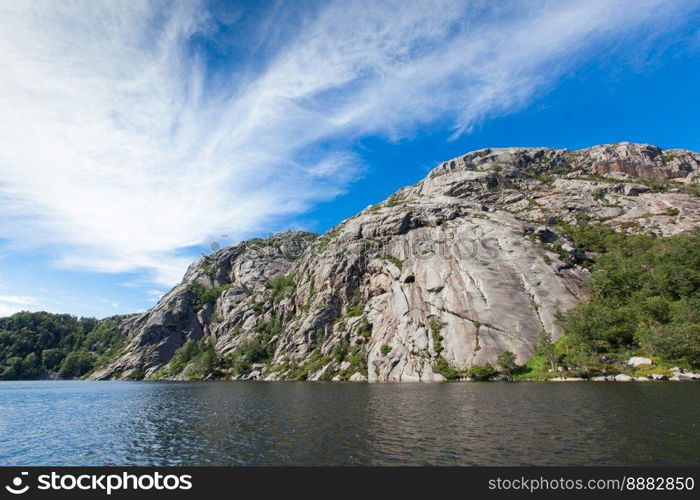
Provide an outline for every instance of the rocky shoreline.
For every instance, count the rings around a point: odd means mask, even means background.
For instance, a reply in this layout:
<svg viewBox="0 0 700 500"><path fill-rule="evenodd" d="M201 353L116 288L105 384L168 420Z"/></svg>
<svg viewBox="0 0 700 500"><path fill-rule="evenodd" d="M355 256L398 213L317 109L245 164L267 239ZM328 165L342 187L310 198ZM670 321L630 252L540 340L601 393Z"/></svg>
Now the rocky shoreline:
<svg viewBox="0 0 700 500"><path fill-rule="evenodd" d="M700 374L696 373L680 371L669 377L661 374L653 374L649 377L644 376L636 377L624 374L611 375L605 376L597 376L586 379L578 377L558 377L546 380L548 381L557 382L592 381L593 382L640 382L663 381L681 382L688 381L696 381L700 380Z"/></svg>
<svg viewBox="0 0 700 500"><path fill-rule="evenodd" d="M678 367L674 367L669 369L658 369L657 372L666 372L670 374L660 373L654 373L653 369L648 370L651 372L648 376L635 376L623 373L611 375L601 375L588 378L576 377L568 377L564 376L547 379L548 381L559 382L591 381L594 382L638 382L661 381L672 381L676 382L685 381L695 381L700 380L700 373L695 373L684 370ZM633 357L626 363L632 367L650 367L654 364L650 358L640 357Z"/></svg>

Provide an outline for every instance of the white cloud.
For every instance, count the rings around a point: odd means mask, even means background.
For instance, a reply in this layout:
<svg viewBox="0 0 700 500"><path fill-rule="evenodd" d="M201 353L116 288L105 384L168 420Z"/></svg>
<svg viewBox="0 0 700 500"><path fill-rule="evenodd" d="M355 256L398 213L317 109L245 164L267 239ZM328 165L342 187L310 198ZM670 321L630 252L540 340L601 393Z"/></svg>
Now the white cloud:
<svg viewBox="0 0 700 500"><path fill-rule="evenodd" d="M17 312L25 310L37 310L38 302L36 298L28 296L4 295L0 295L0 318L5 317Z"/></svg>
<svg viewBox="0 0 700 500"><path fill-rule="evenodd" d="M0 295L0 302L21 305L27 305L34 304L36 301L34 297L25 296L5 295Z"/></svg>
<svg viewBox="0 0 700 500"><path fill-rule="evenodd" d="M120 304L116 301L109 299L105 299L100 299L100 302L109 306L116 309L120 307Z"/></svg>
<svg viewBox="0 0 700 500"><path fill-rule="evenodd" d="M149 301L155 303L160 300L166 292L167 291L155 289L150 289L146 291L146 295L147 295Z"/></svg>
<svg viewBox="0 0 700 500"><path fill-rule="evenodd" d="M285 25L285 17L300 4L293 2L268 14L247 50L239 14L230 16L236 43L229 41L230 64L209 65L200 42L218 37L217 22L199 2L95 2L71 1L0 2L0 110L0 214L0 236L15 245L53 245L58 262L66 267L112 272L147 271L155 282L172 285L192 259L181 251L224 232L235 239L259 230L276 217L300 213L318 201L338 195L363 168L348 146L355 137L377 133L395 140L415 133L419 126L446 119L459 134L486 116L519 108L582 59L644 29L646 37L672 29L692 3L650 1L517 2L488 7L478 1L324 2Z"/></svg>

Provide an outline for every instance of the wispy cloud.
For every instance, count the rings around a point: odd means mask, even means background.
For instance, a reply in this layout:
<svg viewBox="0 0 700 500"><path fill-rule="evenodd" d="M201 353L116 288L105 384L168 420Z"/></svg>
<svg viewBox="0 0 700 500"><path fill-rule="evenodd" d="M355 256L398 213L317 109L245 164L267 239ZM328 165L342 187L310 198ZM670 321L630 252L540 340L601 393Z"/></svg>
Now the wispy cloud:
<svg viewBox="0 0 700 500"><path fill-rule="evenodd" d="M112 308L117 309L121 306L120 305L119 303L113 300L104 298L99 300L100 303L107 305Z"/></svg>
<svg viewBox="0 0 700 500"><path fill-rule="evenodd" d="M0 295L0 318L4 317L23 310L34 310L37 308L38 302L36 298L28 296L4 295Z"/></svg>
<svg viewBox="0 0 700 500"><path fill-rule="evenodd" d="M52 245L61 266L110 272L145 271L155 283L173 284L191 259L182 251L224 232L235 239L257 231L277 218L302 212L318 201L338 196L362 170L361 162L352 152L352 140L374 133L394 140L415 134L423 126L439 122L458 135L489 115L513 111L531 100L579 62L602 50L627 50L626 39L654 37L680 23L693 3L636 0L511 2L489 7L481 2L447 1L286 3L261 15L253 31L241 21L245 16L209 12L204 2L0 2L0 108L3 112L0 130L0 235L15 245Z"/></svg>
<svg viewBox="0 0 700 500"><path fill-rule="evenodd" d="M156 303L166 292L163 290L154 289L150 289L146 291L146 292L149 302Z"/></svg>

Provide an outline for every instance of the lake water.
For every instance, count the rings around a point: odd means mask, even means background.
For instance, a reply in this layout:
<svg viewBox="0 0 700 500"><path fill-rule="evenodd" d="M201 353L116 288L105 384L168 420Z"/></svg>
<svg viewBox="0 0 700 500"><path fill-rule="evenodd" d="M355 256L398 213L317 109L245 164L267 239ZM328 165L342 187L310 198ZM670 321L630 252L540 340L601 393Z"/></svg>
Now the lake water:
<svg viewBox="0 0 700 500"><path fill-rule="evenodd" d="M595 465L700 464L700 383L514 383L389 384L346 384L295 382L115 382L37 381L33 382L0 382L0 465L349 465Z"/></svg>

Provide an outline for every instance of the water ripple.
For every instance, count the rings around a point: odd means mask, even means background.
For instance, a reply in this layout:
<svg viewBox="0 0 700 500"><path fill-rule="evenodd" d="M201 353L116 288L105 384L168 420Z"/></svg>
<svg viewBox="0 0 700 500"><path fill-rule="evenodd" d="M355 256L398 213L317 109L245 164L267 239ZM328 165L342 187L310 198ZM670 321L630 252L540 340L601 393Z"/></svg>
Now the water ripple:
<svg viewBox="0 0 700 500"><path fill-rule="evenodd" d="M367 384L216 382L189 383L145 382L0 382L0 464L5 465L412 465L605 465L700 464L700 436L698 424L700 384L649 383L645 384L582 384L475 383L430 385L412 384Z"/></svg>

